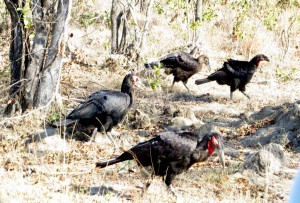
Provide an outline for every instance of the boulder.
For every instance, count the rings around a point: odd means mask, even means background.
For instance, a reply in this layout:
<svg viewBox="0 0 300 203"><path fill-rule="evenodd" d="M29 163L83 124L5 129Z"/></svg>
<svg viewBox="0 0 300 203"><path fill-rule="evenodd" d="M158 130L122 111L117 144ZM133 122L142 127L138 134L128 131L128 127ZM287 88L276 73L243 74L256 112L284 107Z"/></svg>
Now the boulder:
<svg viewBox="0 0 300 203"><path fill-rule="evenodd" d="M175 111L173 115L175 116L177 116L171 119L169 128L173 129L174 130L184 130L192 126L199 127L204 124L203 122L197 119L194 113L191 109L180 109L182 110Z"/></svg>
<svg viewBox="0 0 300 203"><path fill-rule="evenodd" d="M242 144L246 147L254 147L263 146L269 143L276 143L284 147L291 147L295 149L299 148L300 146L299 136L300 132L300 106L299 101L294 103L286 103L278 106L272 107L264 107L262 110L251 115L249 119L251 123L257 123L264 122L267 120L269 124L261 128L256 131L255 135L245 137L241 139Z"/></svg>
<svg viewBox="0 0 300 203"><path fill-rule="evenodd" d="M150 126L151 123L149 115L145 113L138 109L136 109L133 114L133 119L131 120L133 120L131 124L134 129L144 129Z"/></svg>
<svg viewBox="0 0 300 203"><path fill-rule="evenodd" d="M242 171L247 170L251 170L257 173L261 176L271 175L275 173L279 172L280 168L282 164L285 160L284 151L283 153L282 148L280 145L272 143L266 146L262 149L255 153L249 156L243 164L242 167Z"/></svg>

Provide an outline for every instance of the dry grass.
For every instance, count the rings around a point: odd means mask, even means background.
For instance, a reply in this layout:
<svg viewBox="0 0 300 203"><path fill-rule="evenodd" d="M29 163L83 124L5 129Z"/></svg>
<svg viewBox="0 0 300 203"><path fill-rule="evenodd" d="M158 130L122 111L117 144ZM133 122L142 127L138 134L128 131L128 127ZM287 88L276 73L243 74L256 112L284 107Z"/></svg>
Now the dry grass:
<svg viewBox="0 0 300 203"><path fill-rule="evenodd" d="M174 198L167 190L160 178L155 178L147 192L141 197L141 188L146 180L134 162L126 162L102 169L94 169L94 162L116 156L121 151L113 151L111 143L104 136L102 142L89 144L58 136L51 136L39 142L26 143L28 136L44 128L53 115L63 116L79 103L76 99L85 98L91 93L99 89L110 89L119 90L122 79L129 69L124 58L108 54L110 33L102 21L86 28L79 27L79 18L74 17L69 30L74 36L68 40L69 50L77 57L64 64L60 92L64 104L60 107L53 105L45 118L37 112L11 119L0 118L0 179L0 202L175 202ZM247 93L253 98L249 100L239 92L234 92L234 101L229 101L229 88L212 83L196 86L193 81L210 73L207 69L189 79L188 85L193 92L189 95L181 83L175 84L174 91L170 92L172 77L163 75L159 77L162 87L155 92L150 88L148 74L141 78L147 86L146 90L137 90L134 109L140 109L150 115L151 125L146 130L152 134L162 130L159 125L167 123L168 119L163 113L164 106L171 104L180 108L191 108L200 120L210 121L221 119L227 121L234 120L242 113L250 114L266 106L271 106L298 100L300 96L299 69L300 52L294 45L299 46L299 26L294 28L291 37L291 46L284 61L281 60L282 48L278 33L269 31L260 24L257 33L250 31L254 37L233 43L230 35L235 17L232 13L225 12L229 7L216 4L213 8L220 14L218 18L204 24L200 34L202 46L202 52L209 56L213 70L220 68L224 60L228 58L245 59L258 53L265 53L272 61L264 64L247 87ZM239 167L246 157L242 154L238 157L227 157L227 167L223 172L215 156L205 163L194 165L189 171L178 176L174 182L174 187L178 194L177 202L286 202L293 173L284 171L294 170L299 164L285 166L282 173L267 179L262 178L255 183L251 180L251 175L245 176L238 173ZM171 11L164 19L154 14L152 28L149 34L145 58L160 56L190 42L185 35L186 28L180 17L168 24L173 15ZM0 53L0 89L3 95L0 101L1 110L5 107L7 100L7 87L9 83L8 66L8 43L3 43ZM137 130L130 129L130 121L126 120L116 128L123 135L116 141L126 149L147 138L138 137ZM103 5L92 1L87 5L75 4L79 16L84 9L90 12L91 7L99 7L99 14L109 10L109 2ZM286 152L292 160L299 160L299 155L292 152ZM288 74L292 67L297 68L288 78L285 74L278 75L278 70ZM238 142L228 141L228 146L242 147ZM106 61L112 57L117 57L114 64ZM4 33L2 38L7 38L9 33ZM257 22L255 16L252 22ZM253 149L243 149L248 152Z"/></svg>

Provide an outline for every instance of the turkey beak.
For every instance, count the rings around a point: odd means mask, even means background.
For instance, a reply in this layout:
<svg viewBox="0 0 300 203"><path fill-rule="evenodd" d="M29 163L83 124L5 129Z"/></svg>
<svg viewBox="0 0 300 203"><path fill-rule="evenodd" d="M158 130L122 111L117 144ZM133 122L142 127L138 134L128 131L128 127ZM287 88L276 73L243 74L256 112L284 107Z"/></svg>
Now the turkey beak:
<svg viewBox="0 0 300 203"><path fill-rule="evenodd" d="M224 149L223 144L220 143L218 147L216 147L216 151L218 155L223 168L224 170L225 166L225 160Z"/></svg>
<svg viewBox="0 0 300 203"><path fill-rule="evenodd" d="M261 58L260 57L260 61L266 61L270 62L270 59L269 61L268 57L265 56Z"/></svg>

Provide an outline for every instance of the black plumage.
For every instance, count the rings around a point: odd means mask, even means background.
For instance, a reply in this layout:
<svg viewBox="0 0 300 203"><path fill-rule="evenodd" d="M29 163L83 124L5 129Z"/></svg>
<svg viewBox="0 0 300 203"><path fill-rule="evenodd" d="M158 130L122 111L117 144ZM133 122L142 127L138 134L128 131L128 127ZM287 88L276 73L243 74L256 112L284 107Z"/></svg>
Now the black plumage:
<svg viewBox="0 0 300 203"><path fill-rule="evenodd" d="M157 62L153 62L145 64L145 67L148 67L159 66L160 63L164 69L165 67L165 73L169 75L171 73L174 77L172 87L173 88L175 82L177 82L182 81L182 82L187 89L189 91L190 91L188 87L187 86L188 79L200 71L201 71L203 64L204 64L209 67L209 59L208 57L204 55L200 55L198 58L194 58L192 54L194 54L193 51L191 53L187 53L182 51L176 51L174 52L169 54L165 56L160 58Z"/></svg>
<svg viewBox="0 0 300 203"><path fill-rule="evenodd" d="M247 83L248 85L261 61L269 61L268 57L262 54L259 54L252 58L252 60L248 62L249 61L241 61L230 59L225 62L224 61L223 67L210 75L207 78L203 79L199 79L195 81L195 84L200 85L208 82L215 81L219 84L222 85L226 85L230 86L230 99L232 99L232 95L235 90L238 89L248 98L250 99L250 98L245 92Z"/></svg>
<svg viewBox="0 0 300 203"><path fill-rule="evenodd" d="M119 156L110 160L96 163L96 167L104 168L109 165L115 164L127 160L131 160L135 159L139 165L145 167L149 166L152 167L152 174L160 176L165 176L165 183L170 188L173 194L171 185L172 181L176 175L188 170L194 163L205 161L214 152L215 148L219 154L223 167L225 166L223 147L223 143L220 135L216 133L209 135L205 135L201 140L194 134L189 132L177 133L170 131L158 133L156 137L144 142L138 144Z"/></svg>
<svg viewBox="0 0 300 203"><path fill-rule="evenodd" d="M66 118L73 121L77 120L82 126L91 126L96 127L100 131L104 131L108 134L112 129L112 128L122 121L125 116L129 110L133 103L133 95L135 86L139 82L139 78L131 74L127 74L124 78L122 84L121 91L103 90L97 91L92 94L82 103L69 114Z"/></svg>

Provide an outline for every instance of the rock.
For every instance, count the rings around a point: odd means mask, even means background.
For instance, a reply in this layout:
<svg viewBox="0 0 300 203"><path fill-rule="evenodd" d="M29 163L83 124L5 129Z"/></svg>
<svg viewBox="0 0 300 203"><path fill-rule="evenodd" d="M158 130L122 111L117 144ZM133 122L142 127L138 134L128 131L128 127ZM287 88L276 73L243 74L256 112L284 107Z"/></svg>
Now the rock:
<svg viewBox="0 0 300 203"><path fill-rule="evenodd" d="M294 145L296 149L297 148L298 148L298 152L300 152L299 148L300 150L300 133L299 131L297 135L295 135L295 136L292 140L293 147Z"/></svg>
<svg viewBox="0 0 300 203"><path fill-rule="evenodd" d="M300 104L295 103L294 105L294 109L293 112L294 116L299 117L300 117Z"/></svg>
<svg viewBox="0 0 300 203"><path fill-rule="evenodd" d="M170 120L170 126L168 126L174 130L184 130L189 127L192 126L200 127L200 126L204 124L204 123L198 120L191 109L182 109L175 112L173 114L177 116Z"/></svg>
<svg viewBox="0 0 300 203"><path fill-rule="evenodd" d="M185 112L181 109L177 109L179 110L174 111L172 116L175 117L185 117Z"/></svg>
<svg viewBox="0 0 300 203"><path fill-rule="evenodd" d="M268 121L266 125L256 131L255 136L251 136L245 137L241 139L242 144L246 147L252 147L263 146L269 143L275 143L279 144L284 147L291 146L295 149L300 146L299 136L298 135L300 131L300 104L296 103L286 103L278 106L272 107L267 107L263 108L260 112L255 113L251 115L249 120L253 123L254 122L258 123Z"/></svg>
<svg viewBox="0 0 300 203"><path fill-rule="evenodd" d="M252 170L258 173L259 175L264 176L268 173L268 175L273 174L279 171L283 161L285 160L284 152L282 150L281 146L277 144L271 144L264 147L264 148L253 154L246 160L242 166L242 170Z"/></svg>
<svg viewBox="0 0 300 203"><path fill-rule="evenodd" d="M171 117L173 117L174 112L178 110L172 105L167 105L163 107L163 115Z"/></svg>
<svg viewBox="0 0 300 203"><path fill-rule="evenodd" d="M143 129L149 127L151 123L150 120L149 115L145 113L140 110L136 109L134 112L133 116L134 118L132 123L132 127L136 129Z"/></svg>
<svg viewBox="0 0 300 203"><path fill-rule="evenodd" d="M280 160L276 158L272 153L265 150L260 150L260 151L254 154L244 162L243 166L243 170L253 170L257 173L262 176L265 176L267 172L273 174L274 172L278 172L281 166Z"/></svg>
<svg viewBox="0 0 300 203"><path fill-rule="evenodd" d="M177 127L175 126L180 127L189 126L193 125L194 122L190 119L183 117L176 117L172 119L170 123L171 125L172 126Z"/></svg>
<svg viewBox="0 0 300 203"><path fill-rule="evenodd" d="M283 152L283 147L281 145L273 143L271 143L267 145L264 148L264 150L271 152L272 154L282 162L284 162L286 158L285 157L284 150Z"/></svg>
<svg viewBox="0 0 300 203"><path fill-rule="evenodd" d="M276 112L274 109L275 108L271 106L267 106L263 108L258 112L253 113L249 118L249 120L254 120L254 121L258 120L262 120L271 116Z"/></svg>
<svg viewBox="0 0 300 203"><path fill-rule="evenodd" d="M219 132L219 126L214 123L207 123L203 125L198 129L198 135L202 137L203 136L207 134L209 134L213 132Z"/></svg>
<svg viewBox="0 0 300 203"><path fill-rule="evenodd" d="M282 146L287 146L290 142L290 140L288 138L288 133L282 132L283 133L278 133L271 137L270 142L271 143L276 143Z"/></svg>
<svg viewBox="0 0 300 203"><path fill-rule="evenodd" d="M151 134L147 131L143 130L138 130L138 135L142 137L149 137L150 135Z"/></svg>

